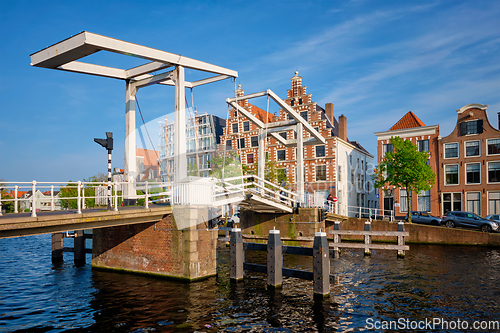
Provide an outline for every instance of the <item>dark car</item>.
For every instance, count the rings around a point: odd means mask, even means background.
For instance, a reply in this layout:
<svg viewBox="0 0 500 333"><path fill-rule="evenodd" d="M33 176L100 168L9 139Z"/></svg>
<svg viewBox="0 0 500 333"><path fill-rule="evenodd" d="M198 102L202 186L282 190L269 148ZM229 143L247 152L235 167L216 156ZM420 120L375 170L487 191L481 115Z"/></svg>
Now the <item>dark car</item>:
<svg viewBox="0 0 500 333"><path fill-rule="evenodd" d="M500 221L500 215L498 214L491 214L493 215L489 215L484 218L488 219L493 220L497 222L498 224Z"/></svg>
<svg viewBox="0 0 500 333"><path fill-rule="evenodd" d="M421 211L413 211L411 212L412 218L412 222L414 223L418 223L432 225L438 226L441 225L441 218L432 216L425 212ZM408 213L406 216L406 221L408 221Z"/></svg>
<svg viewBox="0 0 500 333"><path fill-rule="evenodd" d="M461 211L454 211L446 213L442 219L442 223L447 227L451 228L458 227L471 228L478 229L484 232L498 232L500 228L499 224L492 220L483 218L473 213Z"/></svg>

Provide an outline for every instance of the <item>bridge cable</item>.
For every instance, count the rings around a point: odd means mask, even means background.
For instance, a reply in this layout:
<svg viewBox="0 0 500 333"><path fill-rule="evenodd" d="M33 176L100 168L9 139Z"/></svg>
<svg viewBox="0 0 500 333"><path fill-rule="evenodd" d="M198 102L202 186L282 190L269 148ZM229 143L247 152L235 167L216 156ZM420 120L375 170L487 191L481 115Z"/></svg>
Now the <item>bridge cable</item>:
<svg viewBox="0 0 500 333"><path fill-rule="evenodd" d="M135 99L142 121L150 142L152 146L156 156L158 161L160 158L158 154L158 152L155 147L150 136L146 125L144 119L139 103L137 95L136 94ZM161 166L161 162L158 166L160 172Z"/></svg>

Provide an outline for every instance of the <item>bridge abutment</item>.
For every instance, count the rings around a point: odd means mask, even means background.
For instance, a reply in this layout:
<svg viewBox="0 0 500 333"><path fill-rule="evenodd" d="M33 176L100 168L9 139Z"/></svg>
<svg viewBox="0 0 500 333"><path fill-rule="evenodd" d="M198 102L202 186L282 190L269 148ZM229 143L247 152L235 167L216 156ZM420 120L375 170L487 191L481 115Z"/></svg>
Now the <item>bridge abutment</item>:
<svg viewBox="0 0 500 333"><path fill-rule="evenodd" d="M208 229L204 224L194 224L179 231L172 213L157 222L94 229L92 267L99 269L107 269L154 275L161 277L192 281L216 275L216 259L217 231ZM193 212L185 212L189 215L193 215Z"/></svg>
<svg viewBox="0 0 500 333"><path fill-rule="evenodd" d="M297 213L292 214L286 213L260 213L249 210L242 210L240 216L240 226L244 238L259 242L266 242L270 231L274 229L280 230L281 236L281 240L284 245L303 246L312 247L315 234L321 230L325 232L325 221L319 221L318 208L299 208Z"/></svg>

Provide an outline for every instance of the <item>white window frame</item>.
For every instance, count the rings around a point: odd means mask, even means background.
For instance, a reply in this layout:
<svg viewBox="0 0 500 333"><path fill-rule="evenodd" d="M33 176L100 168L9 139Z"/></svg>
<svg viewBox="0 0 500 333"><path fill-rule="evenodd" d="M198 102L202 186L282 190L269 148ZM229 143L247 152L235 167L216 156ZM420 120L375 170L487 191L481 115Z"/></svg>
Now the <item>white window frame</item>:
<svg viewBox="0 0 500 333"><path fill-rule="evenodd" d="M498 211L493 211L489 208L491 208L490 203L490 194L493 193L499 193L500 195L500 191L488 191L487 194L487 209L488 215L493 214L500 214L500 206ZM497 200L496 198L495 200Z"/></svg>
<svg viewBox="0 0 500 333"><path fill-rule="evenodd" d="M454 163L452 164L445 164L443 167L444 179L444 186L456 186L460 185L460 164L458 163ZM447 184L446 179L446 167L448 166L457 166L458 176L458 183L456 184Z"/></svg>
<svg viewBox="0 0 500 333"><path fill-rule="evenodd" d="M451 198L451 208L453 208L454 204L452 203L456 202L453 200L454 196L454 194L459 194L460 196L460 205L462 212L464 208L464 196L462 192L444 192L442 193L441 194L441 211L444 215L444 195L446 194L450 194ZM450 210L453 211L453 210L454 209Z"/></svg>
<svg viewBox="0 0 500 333"><path fill-rule="evenodd" d="M492 140L500 140L500 138L490 138L486 140L486 155L489 156L493 156L500 155L500 153L496 154L489 154L488 151L489 141Z"/></svg>
<svg viewBox="0 0 500 333"><path fill-rule="evenodd" d="M479 140L467 140L469 141L464 141L464 148L463 146L464 152L464 157L467 158L476 158L481 156L481 141ZM467 143L469 143L470 142L478 142L479 144L479 155L475 155L467 156Z"/></svg>
<svg viewBox="0 0 500 333"><path fill-rule="evenodd" d="M487 184L500 184L500 180L499 182L490 182L489 179L489 167L490 163L500 163L500 160L495 160L497 161L488 161L486 167L486 180Z"/></svg>
<svg viewBox="0 0 500 333"><path fill-rule="evenodd" d="M453 159L460 158L459 150L460 152L459 142L450 142L446 143L443 143L443 158L446 159ZM457 146L457 156L455 157L446 157L446 145L450 145L452 144L456 144Z"/></svg>
<svg viewBox="0 0 500 333"><path fill-rule="evenodd" d="M468 191L470 192L465 192L465 211L471 212L480 216L482 215L481 212L482 211L481 192L479 191ZM468 194L471 194L469 193L474 193L479 194L479 203L478 210L480 211L476 211L473 209L469 209L469 205Z"/></svg>
<svg viewBox="0 0 500 333"><path fill-rule="evenodd" d="M465 184L468 185L480 185L482 182L481 164L481 163L482 162L472 162L468 163L465 163ZM479 164L479 183L469 183L467 180L468 176L467 171L467 165L471 165L474 164Z"/></svg>
<svg viewBox="0 0 500 333"><path fill-rule="evenodd" d="M422 197L428 197L429 199L429 204L428 206L429 210L425 210L425 212L431 212L431 191L429 190L427 191L422 191L417 195L417 210L422 211L423 211L420 206L420 205L419 199ZM422 195L420 193L426 193L424 192L428 192L428 196Z"/></svg>

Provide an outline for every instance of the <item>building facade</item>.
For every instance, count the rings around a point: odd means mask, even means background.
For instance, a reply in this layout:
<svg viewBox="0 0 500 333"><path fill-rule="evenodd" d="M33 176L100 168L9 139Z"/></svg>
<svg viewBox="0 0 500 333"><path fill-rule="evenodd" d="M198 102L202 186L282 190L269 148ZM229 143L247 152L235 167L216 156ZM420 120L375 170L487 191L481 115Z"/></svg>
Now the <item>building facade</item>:
<svg viewBox="0 0 500 333"><path fill-rule="evenodd" d="M488 105L476 104L469 104L457 110L457 123L451 134L440 139L438 147L440 160L439 167L439 187L441 203L440 207L442 214L454 210L462 210L472 212L482 216L500 213L500 130L494 128L489 122L486 111Z"/></svg>
<svg viewBox="0 0 500 333"><path fill-rule="evenodd" d="M440 216L441 212L439 203L440 199L438 188L438 181L439 177L438 173L439 153L438 149L439 129L439 125L433 125L427 126L411 111L406 114L395 124L388 131L375 133L378 141L378 163L381 162L386 152L394 150L390 141L390 137L401 137L402 139L409 140L416 145L419 151L428 153L429 157L428 162L434 172L437 176L435 184L429 191L423 191L419 193L407 193L405 189L400 189L393 186L387 186L378 190L379 196L379 208L384 211L384 214L389 215L390 211L394 210L394 216L398 219L404 218L408 212L407 196L411 194L411 206L410 211L423 211L435 216Z"/></svg>
<svg viewBox="0 0 500 333"><path fill-rule="evenodd" d="M420 151L426 151L429 155L429 163L436 175L436 182L430 191L418 193L412 193L412 210L424 211L436 216L441 216L450 211L457 210L469 211L481 216L500 213L500 131L492 126L489 121L486 113L487 105L477 104L468 104L457 111L457 123L452 133L445 137L439 136L439 125L427 126L410 111L388 131L375 133L378 140L378 161L380 162L387 151L392 150L390 142L391 136L397 136L412 141ZM386 210L394 209L395 217L403 218L408 212L406 205L407 194L405 190L392 187L386 187L379 190L380 208Z"/></svg>
<svg viewBox="0 0 500 333"><path fill-rule="evenodd" d="M187 118L186 135L187 164L188 166L188 176L210 177L210 164L217 151L221 136L226 123L225 119L213 115L205 114L198 115L195 109L194 116ZM175 172L174 157L174 123L169 121L165 116L165 123L161 124L160 133L160 142L159 146L160 152L159 162L160 168L159 172L162 181L169 182L173 181Z"/></svg>
<svg viewBox="0 0 500 333"><path fill-rule="evenodd" d="M287 96L284 101L318 131L326 140L326 145L305 145L303 152L297 152L297 148L284 145L277 140L268 136L265 141L265 150L269 160L279 172L280 179L284 179L288 189L297 191L297 154L302 153L304 162L305 190L311 199L317 202L325 201L329 194L337 198L344 211L348 212L348 206L377 207L375 191L368 192L371 181L368 176L369 165L373 165L373 155L369 154L358 142L347 140L347 118L342 114L337 121L334 116L333 104L327 103L324 109L313 101L311 94L307 94L306 87L302 85L302 79L296 71L295 76L291 78L292 86L287 92ZM253 123L233 109L230 112L221 142L226 150L235 151L240 156L242 164L253 173L257 174L258 140L259 130ZM278 122L285 122L292 119L282 108L279 115L269 113L249 103L248 100L243 99L237 103L265 123ZM295 140L297 134L293 127L278 134L287 140ZM237 98L245 95L240 85L236 93ZM346 174L352 171L355 175L355 185ZM346 175L339 180L337 175L345 171ZM309 138L310 134L304 131L304 139Z"/></svg>

